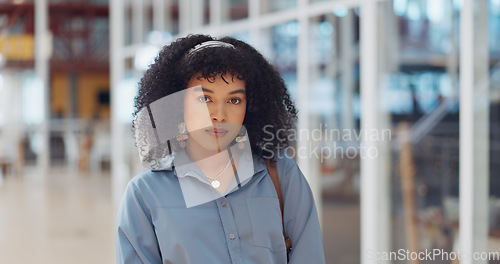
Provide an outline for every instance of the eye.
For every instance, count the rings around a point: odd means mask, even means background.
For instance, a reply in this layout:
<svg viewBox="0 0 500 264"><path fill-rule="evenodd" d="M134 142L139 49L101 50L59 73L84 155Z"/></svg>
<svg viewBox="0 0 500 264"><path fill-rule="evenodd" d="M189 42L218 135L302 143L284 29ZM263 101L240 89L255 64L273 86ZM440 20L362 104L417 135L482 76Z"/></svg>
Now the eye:
<svg viewBox="0 0 500 264"><path fill-rule="evenodd" d="M241 99L237 98L231 98L229 101L229 103L237 105L238 104L241 102Z"/></svg>
<svg viewBox="0 0 500 264"><path fill-rule="evenodd" d="M196 99L199 99L197 100L203 103L211 102L211 101L210 97L206 96L200 96Z"/></svg>

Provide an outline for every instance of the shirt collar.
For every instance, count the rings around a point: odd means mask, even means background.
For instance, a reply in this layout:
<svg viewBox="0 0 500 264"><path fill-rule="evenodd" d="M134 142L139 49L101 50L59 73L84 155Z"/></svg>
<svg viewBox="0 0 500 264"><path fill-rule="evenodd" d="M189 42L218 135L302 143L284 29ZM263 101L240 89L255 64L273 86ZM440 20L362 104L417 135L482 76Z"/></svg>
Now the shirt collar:
<svg viewBox="0 0 500 264"><path fill-rule="evenodd" d="M174 174L178 177L180 185L185 201L187 208L214 200L226 195L240 188L251 180L258 173L264 170L266 165L262 158L255 158L250 151L242 153L242 155L239 159L237 170L238 177L233 178L224 194L214 190L207 178L204 175L199 167L189 157L183 149L175 156L174 164L175 166Z"/></svg>
<svg viewBox="0 0 500 264"><path fill-rule="evenodd" d="M176 152L175 158L173 163L174 163L175 168L174 172L177 177L179 178L183 178L187 176L199 177L203 174L202 173L200 169L196 164L196 163L189 158L186 153L185 150L181 150L178 152Z"/></svg>
<svg viewBox="0 0 500 264"><path fill-rule="evenodd" d="M189 158L185 150L181 150L175 153L175 157L173 163L175 166L174 174L179 178L184 178L187 176L192 176L198 178L204 178L201 170L196 164L196 163ZM263 158L256 157L252 154L252 162L250 163L246 160L242 158L240 162L239 168L246 165L248 170L248 166L253 165L254 175L262 171L267 167L263 159Z"/></svg>

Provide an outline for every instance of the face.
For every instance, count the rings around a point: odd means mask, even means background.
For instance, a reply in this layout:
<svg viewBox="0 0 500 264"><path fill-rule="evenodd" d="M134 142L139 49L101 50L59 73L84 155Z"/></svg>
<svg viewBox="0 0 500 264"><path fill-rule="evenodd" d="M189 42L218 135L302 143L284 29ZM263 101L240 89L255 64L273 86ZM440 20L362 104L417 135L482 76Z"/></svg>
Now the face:
<svg viewBox="0 0 500 264"><path fill-rule="evenodd" d="M245 82L230 74L220 75L213 79L206 79L197 74L189 80L184 102L184 119L189 136L188 143L190 149L200 147L210 151L221 151L226 149L239 132L245 116L246 110L246 93Z"/></svg>

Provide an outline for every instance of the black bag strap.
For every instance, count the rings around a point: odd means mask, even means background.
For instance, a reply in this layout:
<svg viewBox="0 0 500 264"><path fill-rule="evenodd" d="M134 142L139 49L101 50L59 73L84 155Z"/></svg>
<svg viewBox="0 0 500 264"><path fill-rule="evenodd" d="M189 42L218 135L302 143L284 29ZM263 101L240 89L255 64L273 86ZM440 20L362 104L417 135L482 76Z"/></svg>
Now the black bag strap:
<svg viewBox="0 0 500 264"><path fill-rule="evenodd" d="M283 216L284 218L283 209L283 201L279 178L277 171L276 164L272 161L270 159L266 159L265 161L267 166L268 171L275 188L279 201L282 218L283 234L287 251L288 254L291 251L292 247L292 242L289 237L286 236Z"/></svg>

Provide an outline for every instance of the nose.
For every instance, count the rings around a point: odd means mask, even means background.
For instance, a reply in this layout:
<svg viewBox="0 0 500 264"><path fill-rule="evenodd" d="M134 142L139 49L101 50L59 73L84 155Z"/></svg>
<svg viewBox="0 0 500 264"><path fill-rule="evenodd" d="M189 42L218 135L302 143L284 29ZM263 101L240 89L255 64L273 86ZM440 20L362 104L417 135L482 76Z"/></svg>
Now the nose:
<svg viewBox="0 0 500 264"><path fill-rule="evenodd" d="M218 105L213 105L213 109L211 109L211 116L212 122L221 122L225 121L226 117L226 113L225 106L222 104L216 104Z"/></svg>

